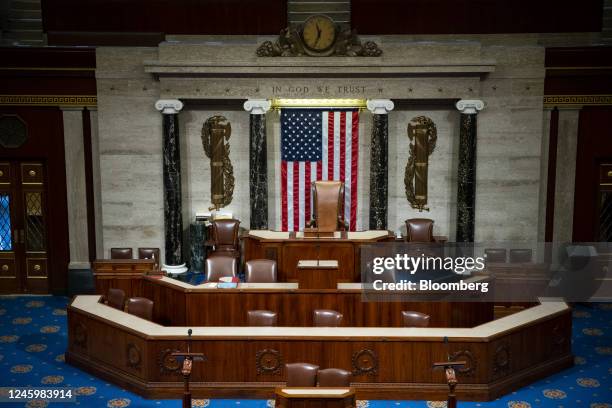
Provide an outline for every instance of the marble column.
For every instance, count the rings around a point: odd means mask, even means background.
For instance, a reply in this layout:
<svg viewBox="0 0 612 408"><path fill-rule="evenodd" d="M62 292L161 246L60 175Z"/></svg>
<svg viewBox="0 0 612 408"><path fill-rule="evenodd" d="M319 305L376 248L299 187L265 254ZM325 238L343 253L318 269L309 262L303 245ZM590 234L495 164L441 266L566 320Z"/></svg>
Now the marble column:
<svg viewBox="0 0 612 408"><path fill-rule="evenodd" d="M61 107L63 118L66 176L69 243L70 258L69 269L85 270L90 268L89 258L87 205L86 188L85 155L83 132L83 107Z"/></svg>
<svg viewBox="0 0 612 408"><path fill-rule="evenodd" d="M371 139L370 174L370 202L369 225L369 230L383 230L387 229L388 208L388 114L394 107L394 103L388 99L375 99L367 101L367 107L373 114L373 121Z"/></svg>
<svg viewBox="0 0 612 408"><path fill-rule="evenodd" d="M271 101L264 99L249 99L244 104L244 109L250 113L249 159L250 205L250 229L268 229L268 191L267 168L267 151L266 128L266 119L265 115L271 106Z"/></svg>
<svg viewBox="0 0 612 408"><path fill-rule="evenodd" d="M164 204L165 244L165 264L162 268L171 274L179 274L187 271L183 258L183 233L182 210L180 153L178 113L183 107L183 103L178 100L158 100L154 106L163 114L163 170Z"/></svg>
<svg viewBox="0 0 612 408"><path fill-rule="evenodd" d="M456 108L461 112L460 125L459 155L458 159L457 192L457 210L456 233L456 242L474 242L476 183L477 131L477 113L484 108L484 103L480 100L461 100L456 103Z"/></svg>

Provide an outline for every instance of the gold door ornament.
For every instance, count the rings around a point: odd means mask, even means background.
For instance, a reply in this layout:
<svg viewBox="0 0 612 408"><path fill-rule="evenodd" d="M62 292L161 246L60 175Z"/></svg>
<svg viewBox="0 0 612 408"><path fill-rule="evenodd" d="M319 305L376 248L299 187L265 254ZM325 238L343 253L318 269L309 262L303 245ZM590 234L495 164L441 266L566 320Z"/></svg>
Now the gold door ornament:
<svg viewBox="0 0 612 408"><path fill-rule="evenodd" d="M233 168L230 158L230 148L229 139L231 135L231 124L224 116L216 115L207 119L204 124L202 130L202 142L205 154L211 161L211 194L213 206L209 207L209 210L217 210L230 204L232 200L235 180L234 181Z"/></svg>
<svg viewBox="0 0 612 408"><path fill-rule="evenodd" d="M410 142L409 158L406 167L404 180L406 196L412 207L421 211L425 210L430 211L427 207L428 173L428 167L429 157L433 152L435 148L437 139L437 131L436 126L430 118L423 116L419 116L412 119L408 124L407 131Z"/></svg>

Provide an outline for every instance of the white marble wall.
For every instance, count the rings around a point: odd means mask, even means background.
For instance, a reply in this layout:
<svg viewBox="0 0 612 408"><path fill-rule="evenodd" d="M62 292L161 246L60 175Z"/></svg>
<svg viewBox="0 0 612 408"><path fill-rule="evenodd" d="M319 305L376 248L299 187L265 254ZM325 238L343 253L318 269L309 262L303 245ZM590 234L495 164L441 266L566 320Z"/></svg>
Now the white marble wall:
<svg viewBox="0 0 612 408"><path fill-rule="evenodd" d="M108 258L111 247L162 247L162 262L164 244L163 211L162 149L162 116L153 105L159 98L159 83L143 71L143 60L156 58L156 48L124 48L97 48L98 132L103 248L103 256Z"/></svg>
<svg viewBox="0 0 612 408"><path fill-rule="evenodd" d="M483 57L496 61L496 70L481 81L480 97L486 104L486 108L478 114L477 191L476 200L475 241L495 241L535 242L538 238L538 226L540 183L541 142L543 117L544 47L527 44L514 46L494 45L483 47Z"/></svg>
<svg viewBox="0 0 612 408"><path fill-rule="evenodd" d="M573 223L575 180L578 126L579 110L573 109L559 110L559 128L557 146L557 161L555 187L555 205L553 231L553 242L559 244L572 241Z"/></svg>
<svg viewBox="0 0 612 408"><path fill-rule="evenodd" d="M86 190L85 167L85 155L83 139L83 123L82 114L83 108L62 107L63 119L64 139L66 171L67 203L69 219L68 225L70 258L69 269L89 269L89 263Z"/></svg>
<svg viewBox="0 0 612 408"><path fill-rule="evenodd" d="M532 241L538 238L538 215L541 210L541 162L543 111L544 48L537 44L537 39L526 38L520 41L482 40L482 46L473 39L470 43L452 42L434 48L435 62L476 61L494 65L495 71L481 77L457 78L415 77L413 86L408 76L402 84L408 86L403 99L447 97L448 105L432 107L427 104L415 104L392 111L389 118L390 139L389 228L397 231L407 218L418 216L430 217L436 221L435 233L454 239L459 114L452 106L452 99L459 97L484 100L487 106L478 116L477 190L476 205L476 240ZM109 248L148 246L163 248L162 116L153 106L158 98L188 97L206 99L208 89L202 79L164 79L161 83L145 71L145 61L157 61L162 48L102 48L97 49L99 175L100 179L100 210L96 222L102 224L101 256L108 256ZM210 160L204 156L200 138L203 122L212 114L223 114L232 122L231 155L236 181L233 203L228 207L248 227L249 222L248 155L249 114L241 109L240 99L254 95L239 93L241 88L219 80L217 85L231 102L220 106L192 107L189 103L179 116L183 173L184 228L198 211L206 210L210 204ZM438 128L437 148L430 158L429 189L429 212L420 213L411 209L405 197L403 176L408 154L407 123L417 114L432 117ZM278 112L269 112L267 116L270 228L277 228L280 215L279 185L280 133ZM371 113L363 111L360 123L360 158L358 228L367 229L369 213L369 154ZM261 97L277 80L243 78L241 83L251 81L245 89ZM394 37L388 41L389 52L411 55L410 39ZM394 80L372 79L372 92L394 84ZM417 55L426 56L428 48L419 42ZM180 52L182 48L165 44L165 52ZM173 54L173 60L182 61L194 58L192 54L181 57ZM191 52L198 49L197 45L184 49ZM244 51L238 45L233 55ZM393 92L403 92L397 86Z"/></svg>

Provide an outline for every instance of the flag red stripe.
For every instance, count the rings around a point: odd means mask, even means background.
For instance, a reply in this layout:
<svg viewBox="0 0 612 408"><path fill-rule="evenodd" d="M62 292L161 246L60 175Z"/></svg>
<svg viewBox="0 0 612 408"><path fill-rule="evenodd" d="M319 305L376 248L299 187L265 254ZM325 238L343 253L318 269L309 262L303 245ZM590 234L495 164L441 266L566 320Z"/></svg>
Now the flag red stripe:
<svg viewBox="0 0 612 408"><path fill-rule="evenodd" d="M351 199L350 222L349 221L351 231L356 231L357 211L357 188L358 166L358 156L359 140L358 136L359 132L359 116L357 112L352 112L352 131L351 162Z"/></svg>
<svg viewBox="0 0 612 408"><path fill-rule="evenodd" d="M281 214L281 229L286 232L288 228L288 222L287 215L288 217L287 207L288 203L287 202L287 162L283 160L281 162L281 207L282 205Z"/></svg>
<svg viewBox="0 0 612 408"><path fill-rule="evenodd" d="M347 112L343 111L340 114L340 157L339 164L340 162L339 175L340 179L343 183L345 180L346 158L346 118ZM348 113L352 115L352 112L348 112Z"/></svg>
<svg viewBox="0 0 612 408"><path fill-rule="evenodd" d="M334 112L331 110L328 114L328 167L327 180L333 180L334 168L334 136L335 138L334 129Z"/></svg>
<svg viewBox="0 0 612 408"><path fill-rule="evenodd" d="M307 161L305 164L305 172L304 195L305 221L305 225L310 221L311 217L310 199L311 185L312 182L311 177L311 162Z"/></svg>
<svg viewBox="0 0 612 408"><path fill-rule="evenodd" d="M299 218L300 214L299 207L299 196L300 192L299 187L299 162L294 160L293 165L293 230L295 231L299 230Z"/></svg>

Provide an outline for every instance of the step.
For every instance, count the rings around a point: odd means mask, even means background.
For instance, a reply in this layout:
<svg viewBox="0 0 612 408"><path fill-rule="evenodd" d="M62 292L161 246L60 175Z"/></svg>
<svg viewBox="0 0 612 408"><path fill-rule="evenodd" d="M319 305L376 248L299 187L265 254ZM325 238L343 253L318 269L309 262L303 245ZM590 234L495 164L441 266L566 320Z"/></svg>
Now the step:
<svg viewBox="0 0 612 408"><path fill-rule="evenodd" d="M29 19L33 18L34 19L41 19L42 17L42 13L40 9L35 10L15 9L11 9L9 12L9 18L12 19L20 19L24 18Z"/></svg>
<svg viewBox="0 0 612 408"><path fill-rule="evenodd" d="M8 31L21 30L38 30L42 31L42 19L9 19L8 24Z"/></svg>
<svg viewBox="0 0 612 408"><path fill-rule="evenodd" d="M38 41L43 41L43 34L41 30L12 30L5 32L5 38L17 40L22 41L27 41L31 40Z"/></svg>
<svg viewBox="0 0 612 408"><path fill-rule="evenodd" d="M11 0L10 7L11 10L41 10L41 5L40 0Z"/></svg>

